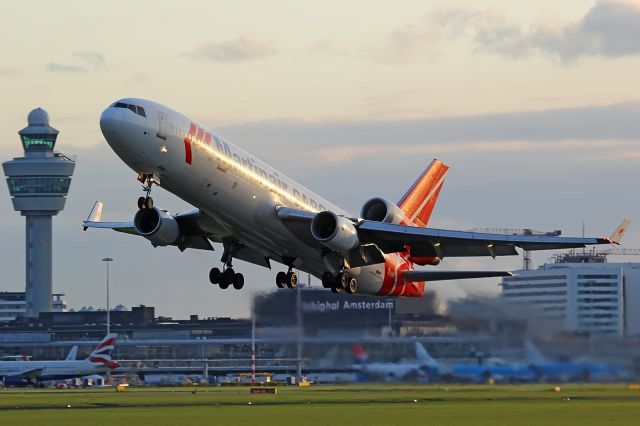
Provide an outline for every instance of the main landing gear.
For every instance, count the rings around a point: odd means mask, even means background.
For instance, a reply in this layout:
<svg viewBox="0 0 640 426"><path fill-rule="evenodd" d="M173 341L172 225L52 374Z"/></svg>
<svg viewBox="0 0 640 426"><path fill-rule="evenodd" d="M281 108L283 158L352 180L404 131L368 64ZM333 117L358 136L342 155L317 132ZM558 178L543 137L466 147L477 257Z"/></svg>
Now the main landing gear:
<svg viewBox="0 0 640 426"><path fill-rule="evenodd" d="M223 243L224 245L224 252L221 259L224 264L223 271L215 267L210 270L209 277L211 283L215 285L219 285L221 289L226 289L232 286L237 290L243 289L244 283L244 278L243 274L235 272L232 266L232 255L235 251L238 245L237 241L227 241Z"/></svg>
<svg viewBox="0 0 640 426"><path fill-rule="evenodd" d="M296 273L290 267L287 273L280 271L276 276L276 284L278 288L283 288L287 287L293 289L297 287L298 282L298 278Z"/></svg>
<svg viewBox="0 0 640 426"><path fill-rule="evenodd" d="M139 197L137 203L138 209L152 209L154 205L153 200L150 195L153 182L154 184L153 175L142 173L140 173L137 178L143 185L143 190L147 196Z"/></svg>
<svg viewBox="0 0 640 426"><path fill-rule="evenodd" d="M334 275L329 272L324 272L322 279L322 285L326 288L330 288L333 293L339 293L344 290L349 294L355 294L357 291L357 280L345 272L342 271Z"/></svg>
<svg viewBox="0 0 640 426"><path fill-rule="evenodd" d="M236 273L233 269L230 264L225 266L222 271L215 267L210 270L209 277L211 283L219 285L221 289L226 289L230 287L228 286L233 286L234 289L239 290L243 288L244 284L244 276L240 273Z"/></svg>

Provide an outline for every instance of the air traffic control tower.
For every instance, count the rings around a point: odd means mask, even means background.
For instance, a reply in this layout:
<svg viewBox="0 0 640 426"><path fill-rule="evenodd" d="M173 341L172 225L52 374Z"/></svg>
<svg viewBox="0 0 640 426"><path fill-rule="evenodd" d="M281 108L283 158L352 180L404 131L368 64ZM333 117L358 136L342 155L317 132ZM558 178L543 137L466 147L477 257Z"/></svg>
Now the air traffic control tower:
<svg viewBox="0 0 640 426"><path fill-rule="evenodd" d="M59 131L49 125L49 115L44 109L36 108L28 114L28 126L19 132L25 156L2 163L14 208L26 217L26 317L37 317L39 313L51 311L52 305L52 216L63 210L76 162L62 154L53 151Z"/></svg>

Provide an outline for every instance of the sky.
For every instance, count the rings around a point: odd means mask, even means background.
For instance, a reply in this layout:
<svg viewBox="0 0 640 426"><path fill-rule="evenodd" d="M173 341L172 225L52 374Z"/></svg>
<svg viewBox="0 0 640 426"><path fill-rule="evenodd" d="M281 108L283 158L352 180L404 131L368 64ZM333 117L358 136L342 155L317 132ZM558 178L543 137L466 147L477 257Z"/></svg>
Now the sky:
<svg viewBox="0 0 640 426"><path fill-rule="evenodd" d="M640 1L622 0L506 1L283 1L55 1L45 2L4 0L0 23L0 159L22 156L17 131L26 126L26 114L35 107L45 107L60 134L56 150L76 156L77 164L65 210L54 218L54 291L65 292L72 308L105 306L105 264L99 260L108 256L115 259L111 266L111 299L114 304L156 306L156 313L181 319L194 312L202 317L247 316L252 293L273 290L275 272L238 262L234 266L246 275L244 291L222 290L208 283L208 269L220 265L221 247L215 253L152 247L146 240L109 231L82 231L81 224L96 199L105 202L104 220L131 220L141 188L132 172L110 150L99 130L98 115L115 99L137 96L161 102L204 124L339 206L356 213L370 197L380 196L397 201L432 158L440 158L451 166L430 225L454 229L505 228L561 229L565 235L581 235L583 224L588 235L607 236L625 216L633 221L622 246L640 247L638 186L640 151ZM24 290L24 220L12 207L6 185L0 185L0 291ZM441 300L500 292L497 279L432 284ZM497 259L446 259L441 268L519 269L521 257ZM191 206L162 189L154 189L155 204L176 213ZM553 252L535 253L534 264L544 264ZM610 262L638 260L628 257L610 257Z"/></svg>

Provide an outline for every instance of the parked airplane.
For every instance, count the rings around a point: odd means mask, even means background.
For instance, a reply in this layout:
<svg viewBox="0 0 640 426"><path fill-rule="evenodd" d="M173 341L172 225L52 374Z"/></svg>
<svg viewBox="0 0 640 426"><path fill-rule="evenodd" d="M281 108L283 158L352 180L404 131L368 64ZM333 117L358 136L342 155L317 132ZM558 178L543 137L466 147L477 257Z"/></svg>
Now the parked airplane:
<svg viewBox="0 0 640 426"><path fill-rule="evenodd" d="M272 260L286 265L289 272L279 272L276 277L277 287L297 287L295 268L322 279L323 286L337 292L414 297L423 296L426 281L489 277L511 275L505 271L449 271L415 270L415 265L438 265L444 257L495 256L517 255L516 247L528 250L560 249L615 243L620 239L617 233L608 238L579 238L502 235L427 228L427 224L441 189L448 166L435 159L397 204L382 198L373 198L365 203L358 217L332 204L212 131L170 108L147 100L128 98L113 103L100 116L100 127L106 140L114 151L138 176L146 195L137 200L138 209L132 222L101 222L102 202L96 202L83 228L107 228L144 237L155 246L176 246L182 251L188 248L213 250L211 242L223 243L222 268L211 268L209 280L224 290L230 286L240 290L244 284L244 276L233 269L231 260L238 259L269 268ZM174 215L155 206L150 195L154 184L165 188L197 208Z"/></svg>
<svg viewBox="0 0 640 426"><path fill-rule="evenodd" d="M424 372L434 371L437 367L437 363L427 352L420 342L414 342L416 354L414 360L395 362L370 362L368 353L361 345L357 344L353 346L355 361L352 369L359 372L359 380L379 380L388 381L426 379Z"/></svg>
<svg viewBox="0 0 640 426"><path fill-rule="evenodd" d="M82 360L42 361L0 361L0 380L6 385L32 385L49 380L61 380L105 373L111 369L117 368L118 364L110 358L116 341L116 334L107 334L86 359Z"/></svg>
<svg viewBox="0 0 640 426"><path fill-rule="evenodd" d="M618 367L612 364L602 363L598 363L590 361L568 360L564 361L552 361L542 354L536 346L530 340L525 343L525 352L530 365L531 370L534 371L540 381L563 382L588 381L611 381L624 379L628 375Z"/></svg>

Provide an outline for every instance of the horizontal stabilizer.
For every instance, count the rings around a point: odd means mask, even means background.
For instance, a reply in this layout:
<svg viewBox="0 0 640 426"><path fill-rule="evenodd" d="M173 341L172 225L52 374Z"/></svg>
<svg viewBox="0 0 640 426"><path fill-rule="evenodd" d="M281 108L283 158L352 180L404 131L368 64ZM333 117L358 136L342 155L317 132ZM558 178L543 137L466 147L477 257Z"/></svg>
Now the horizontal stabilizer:
<svg viewBox="0 0 640 426"><path fill-rule="evenodd" d="M463 279L512 276L512 272L502 271L405 271L404 276L405 282L435 281Z"/></svg>

